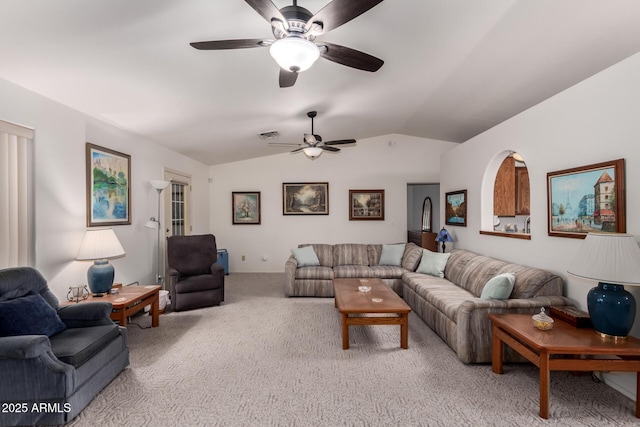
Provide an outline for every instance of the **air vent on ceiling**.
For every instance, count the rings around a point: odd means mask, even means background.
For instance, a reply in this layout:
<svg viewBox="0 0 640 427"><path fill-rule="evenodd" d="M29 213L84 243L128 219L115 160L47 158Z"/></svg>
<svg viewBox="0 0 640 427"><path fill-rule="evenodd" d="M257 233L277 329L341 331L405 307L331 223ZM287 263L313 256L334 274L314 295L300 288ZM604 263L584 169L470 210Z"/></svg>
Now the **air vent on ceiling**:
<svg viewBox="0 0 640 427"><path fill-rule="evenodd" d="M260 133L259 135L261 139L270 139L277 138L279 135L278 131L277 131L273 130L275 131L271 131Z"/></svg>

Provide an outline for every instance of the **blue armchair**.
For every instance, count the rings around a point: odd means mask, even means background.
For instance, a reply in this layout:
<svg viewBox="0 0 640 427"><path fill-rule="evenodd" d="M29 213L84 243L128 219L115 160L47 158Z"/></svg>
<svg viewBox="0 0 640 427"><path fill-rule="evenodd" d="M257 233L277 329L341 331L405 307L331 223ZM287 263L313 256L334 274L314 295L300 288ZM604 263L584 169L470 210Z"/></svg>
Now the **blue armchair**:
<svg viewBox="0 0 640 427"><path fill-rule="evenodd" d="M48 287L45 279L36 269L25 267L19 267L0 270L0 379L0 404L3 408L11 406L12 411L0 413L0 426L64 424L77 416L88 403L129 364L126 329L118 326L110 319L111 303L93 302L59 307L58 301Z"/></svg>

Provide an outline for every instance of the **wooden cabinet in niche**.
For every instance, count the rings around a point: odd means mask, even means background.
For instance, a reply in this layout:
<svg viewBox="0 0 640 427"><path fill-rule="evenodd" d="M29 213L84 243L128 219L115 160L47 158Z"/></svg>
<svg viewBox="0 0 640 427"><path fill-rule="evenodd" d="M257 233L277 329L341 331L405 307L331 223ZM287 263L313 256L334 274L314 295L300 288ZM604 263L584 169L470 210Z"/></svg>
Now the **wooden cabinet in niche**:
<svg viewBox="0 0 640 427"><path fill-rule="evenodd" d="M527 167L516 167L516 162L513 157L509 156L505 158L497 173L494 186L494 215L501 216L529 215L530 211L530 192L528 172Z"/></svg>

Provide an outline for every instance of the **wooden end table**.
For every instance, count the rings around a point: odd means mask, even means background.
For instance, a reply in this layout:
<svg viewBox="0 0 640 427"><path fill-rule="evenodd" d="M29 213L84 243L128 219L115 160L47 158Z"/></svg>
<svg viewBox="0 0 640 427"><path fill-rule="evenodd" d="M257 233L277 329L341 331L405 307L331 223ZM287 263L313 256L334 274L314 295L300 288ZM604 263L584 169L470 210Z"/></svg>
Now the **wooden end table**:
<svg viewBox="0 0 640 427"><path fill-rule="evenodd" d="M79 303L94 302L108 302L112 304L112 311L110 318L115 321L119 322L120 326L126 327L127 318L144 309L145 306L151 305L150 314L152 318L152 327L159 327L159 297L160 285L146 285L142 286L136 285L118 287L119 294L108 294L100 297L96 297L90 294L88 298L84 300L80 300ZM69 302L62 305L68 305L75 304L75 302Z"/></svg>
<svg viewBox="0 0 640 427"><path fill-rule="evenodd" d="M636 372L637 380L635 417L640 418L640 340L630 336L625 340L608 340L601 337L592 328L576 328L564 322L555 319L554 327L547 331L538 330L533 325L530 314L488 314L492 324L492 371L497 374L503 374L503 344L508 345L540 369L540 418L548 418L550 371L619 371ZM617 359L595 359L590 356L617 356ZM565 355L561 358L553 358L559 355Z"/></svg>
<svg viewBox="0 0 640 427"><path fill-rule="evenodd" d="M349 325L400 325L400 346L404 349L408 349L408 315L411 309L392 289L379 279L334 279L333 283L335 299L335 305L341 314L342 320L342 327L343 349L349 349ZM359 285L371 286L371 292L362 293L358 290ZM393 317L383 316L369 316L359 317L363 314L367 315L374 314L397 314Z"/></svg>

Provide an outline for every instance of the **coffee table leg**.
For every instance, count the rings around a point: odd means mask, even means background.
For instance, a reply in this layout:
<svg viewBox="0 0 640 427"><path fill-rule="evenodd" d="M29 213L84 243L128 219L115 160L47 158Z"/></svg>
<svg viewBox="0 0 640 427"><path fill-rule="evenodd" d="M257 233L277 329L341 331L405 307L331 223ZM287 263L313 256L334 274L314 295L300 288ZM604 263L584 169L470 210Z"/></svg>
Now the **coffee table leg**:
<svg viewBox="0 0 640 427"><path fill-rule="evenodd" d="M347 321L348 317L346 313L341 313L342 317L342 333L343 345L343 349L349 349L349 333Z"/></svg>
<svg viewBox="0 0 640 427"><path fill-rule="evenodd" d="M401 314L402 321L400 326L401 328L401 338L400 340L401 344L401 348L406 349L408 349L408 313L403 313L405 314Z"/></svg>
<svg viewBox="0 0 640 427"><path fill-rule="evenodd" d="M549 392L550 382L549 357L550 358L548 353L541 353L540 358L540 417L546 419L548 418Z"/></svg>
<svg viewBox="0 0 640 427"><path fill-rule="evenodd" d="M160 292L156 293L156 297L152 303L151 306L150 313L152 317L152 327L158 327L159 325L159 293Z"/></svg>
<svg viewBox="0 0 640 427"><path fill-rule="evenodd" d="M637 377L636 386L637 384L636 391L636 407L635 416L640 419L640 372L637 373Z"/></svg>
<svg viewBox="0 0 640 427"><path fill-rule="evenodd" d="M497 336L498 329L494 324L492 327L492 371L497 374L503 374L503 344L502 340Z"/></svg>
<svg viewBox="0 0 640 427"><path fill-rule="evenodd" d="M124 307L120 309L119 317L120 316L119 320L120 326L125 327L126 327L127 321L126 311L125 307Z"/></svg>

